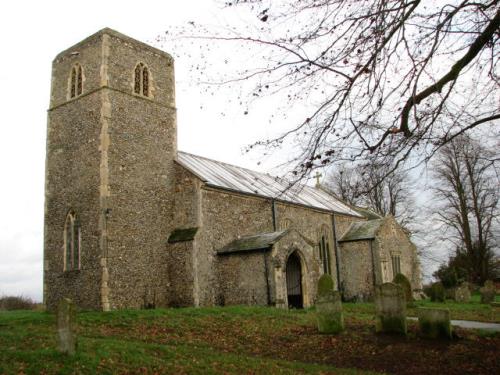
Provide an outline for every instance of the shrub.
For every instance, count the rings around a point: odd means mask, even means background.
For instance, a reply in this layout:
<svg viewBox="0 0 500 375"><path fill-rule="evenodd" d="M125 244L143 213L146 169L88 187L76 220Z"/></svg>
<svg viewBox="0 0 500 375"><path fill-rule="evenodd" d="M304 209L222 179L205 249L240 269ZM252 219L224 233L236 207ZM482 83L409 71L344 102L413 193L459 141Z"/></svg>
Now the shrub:
<svg viewBox="0 0 500 375"><path fill-rule="evenodd" d="M410 304L413 300L412 290L410 282L406 276L400 273L399 273L393 278L393 283L400 285L403 289L405 296L406 302Z"/></svg>
<svg viewBox="0 0 500 375"><path fill-rule="evenodd" d="M32 310L36 308L37 304L31 298L23 296L4 296L0 298L0 310Z"/></svg>

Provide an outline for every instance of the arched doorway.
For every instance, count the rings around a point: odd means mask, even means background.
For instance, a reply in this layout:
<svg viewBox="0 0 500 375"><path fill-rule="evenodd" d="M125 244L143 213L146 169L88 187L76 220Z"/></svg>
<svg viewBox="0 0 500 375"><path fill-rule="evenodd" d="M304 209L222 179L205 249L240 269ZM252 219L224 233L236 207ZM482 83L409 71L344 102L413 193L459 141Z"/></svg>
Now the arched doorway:
<svg viewBox="0 0 500 375"><path fill-rule="evenodd" d="M286 268L286 282L287 286L288 308L303 308L304 302L303 304L302 271L301 262L300 258L296 252L293 252L289 257L287 261Z"/></svg>

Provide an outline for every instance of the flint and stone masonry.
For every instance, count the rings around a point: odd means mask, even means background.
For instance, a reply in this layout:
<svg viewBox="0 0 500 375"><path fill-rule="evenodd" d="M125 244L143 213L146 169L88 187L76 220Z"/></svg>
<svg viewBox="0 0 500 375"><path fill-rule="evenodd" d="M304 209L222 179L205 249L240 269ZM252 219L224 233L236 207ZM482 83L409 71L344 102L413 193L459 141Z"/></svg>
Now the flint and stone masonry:
<svg viewBox="0 0 500 375"><path fill-rule="evenodd" d="M317 295L316 285L320 276L328 272L333 278L334 288L350 299L371 299L376 285L392 279L391 259L398 259L398 266L411 282L414 290L420 289L420 275L415 249L408 236L392 218L374 218L344 204L321 188L307 187L292 198L269 192L269 187L279 181L267 175L178 151L175 97L174 62L169 54L109 29L104 29L58 54L53 62L51 94L48 112L45 195L44 252L44 304L53 311L60 299L69 297L79 308L101 310L177 306L206 306L232 304L256 304L298 308L314 305Z"/></svg>

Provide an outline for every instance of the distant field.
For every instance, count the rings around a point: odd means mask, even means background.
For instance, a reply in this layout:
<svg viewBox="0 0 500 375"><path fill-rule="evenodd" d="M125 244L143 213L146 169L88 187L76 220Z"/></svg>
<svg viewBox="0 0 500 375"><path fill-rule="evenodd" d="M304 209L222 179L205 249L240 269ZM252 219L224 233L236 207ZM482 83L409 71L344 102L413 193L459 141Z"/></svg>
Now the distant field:
<svg viewBox="0 0 500 375"><path fill-rule="evenodd" d="M357 374L389 373L394 374L426 374L431 369L439 369L442 374L486 374L499 373L500 367L499 358L500 336L457 329L458 338L452 342L423 340L417 336L415 323L410 323L410 333L408 338L374 334L373 328L373 304L345 304L347 331L337 336L323 335L316 333L314 310L288 311L264 307L188 308L109 312L79 312L78 317L79 348L77 356L67 357L56 352L55 319L51 313L26 311L0 312L0 374L91 374L95 373L120 374ZM488 321L499 321L499 311L488 306L474 303L466 307L456 304L447 304L455 318L464 319L463 315L481 317Z"/></svg>

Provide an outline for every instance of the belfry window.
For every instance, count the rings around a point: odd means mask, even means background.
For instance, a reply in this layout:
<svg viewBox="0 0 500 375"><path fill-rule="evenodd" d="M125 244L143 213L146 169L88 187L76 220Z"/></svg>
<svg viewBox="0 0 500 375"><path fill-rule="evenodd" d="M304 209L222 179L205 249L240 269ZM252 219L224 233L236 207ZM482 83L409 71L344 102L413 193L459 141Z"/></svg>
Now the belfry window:
<svg viewBox="0 0 500 375"><path fill-rule="evenodd" d="M70 98L73 98L78 96L82 94L83 92L83 73L81 65L77 64L76 64L72 67L71 71L70 84Z"/></svg>
<svg viewBox="0 0 500 375"><path fill-rule="evenodd" d="M139 63L136 67L134 73L134 93L140 95L148 97L149 95L149 71L147 67L143 63Z"/></svg>
<svg viewBox="0 0 500 375"><path fill-rule="evenodd" d="M76 215L73 211L70 211L66 218L64 230L64 271L76 270L80 269L80 258L81 238L80 225L78 219Z"/></svg>
<svg viewBox="0 0 500 375"><path fill-rule="evenodd" d="M323 269L324 274L331 274L331 262L330 243L328 233L328 229L325 225L320 231L319 240L319 250L320 260L322 261Z"/></svg>

